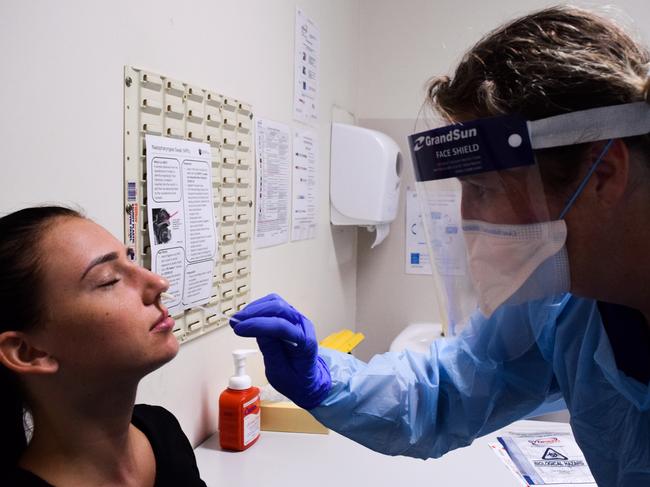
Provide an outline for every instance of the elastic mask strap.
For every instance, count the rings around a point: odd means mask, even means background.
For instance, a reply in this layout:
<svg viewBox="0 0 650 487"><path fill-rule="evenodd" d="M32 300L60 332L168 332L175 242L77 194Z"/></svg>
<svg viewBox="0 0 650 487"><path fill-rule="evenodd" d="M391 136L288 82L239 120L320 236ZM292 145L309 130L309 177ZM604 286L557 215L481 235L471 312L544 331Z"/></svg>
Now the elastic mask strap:
<svg viewBox="0 0 650 487"><path fill-rule="evenodd" d="M565 216L583 190L590 178L597 168L600 163L611 147L613 143L614 139L609 139L601 151L601 152L583 179L578 187L569 200L560 214L559 217L560 220L564 219Z"/></svg>

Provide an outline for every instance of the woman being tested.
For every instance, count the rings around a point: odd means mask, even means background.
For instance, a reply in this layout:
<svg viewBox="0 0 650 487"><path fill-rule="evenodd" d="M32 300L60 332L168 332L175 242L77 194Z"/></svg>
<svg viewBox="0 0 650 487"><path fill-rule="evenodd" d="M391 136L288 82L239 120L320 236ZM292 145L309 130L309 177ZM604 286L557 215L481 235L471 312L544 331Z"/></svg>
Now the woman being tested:
<svg viewBox="0 0 650 487"><path fill-rule="evenodd" d="M262 298L235 315L237 335L256 337L264 356L267 377L274 386L329 427L379 452L424 458L439 457L563 397L571 416L571 427L599 486L650 486L650 256L650 55L614 23L584 10L557 6L517 19L486 36L464 56L452 77L434 78L429 87L429 101L448 125L409 137L420 198L433 206L425 223L434 252L447 321L453 326L466 325L458 337L434 341L429 356L408 352L377 355L366 364L349 355L318 348L311 322L275 294ZM458 225L437 219L435 204L444 198L447 204L457 202Z"/></svg>
<svg viewBox="0 0 650 487"><path fill-rule="evenodd" d="M72 210L59 207L27 208L0 218L0 347L0 484L8 487L83 486L206 486L199 476L192 448L173 415L161 407L134 404L137 386L141 378L173 358L179 349L172 331L174 323L160 302L160 294L168 288L168 281L131 262L124 246L101 227ZM24 410L29 410L32 418L31 439L27 445Z"/></svg>

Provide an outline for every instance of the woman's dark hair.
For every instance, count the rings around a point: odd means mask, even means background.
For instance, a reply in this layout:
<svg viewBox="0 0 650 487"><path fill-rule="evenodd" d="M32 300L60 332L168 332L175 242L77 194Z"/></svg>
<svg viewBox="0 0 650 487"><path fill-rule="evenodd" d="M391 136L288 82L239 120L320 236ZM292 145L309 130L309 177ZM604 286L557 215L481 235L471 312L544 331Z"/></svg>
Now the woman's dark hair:
<svg viewBox="0 0 650 487"><path fill-rule="evenodd" d="M42 314L41 284L42 254L39 247L43 235L54 219L62 217L83 218L80 213L72 209L56 206L44 206L23 209L0 218L0 307L3 311L0 317L0 333L12 330L24 331L36 326ZM4 366L0 364L0 471L5 471L5 467L13 468L16 464L27 445L24 421L24 411L26 406L17 377Z"/></svg>
<svg viewBox="0 0 650 487"><path fill-rule="evenodd" d="M650 102L650 54L613 21L582 9L566 6L558 6L545 9L514 20L488 34L465 54L452 77L442 76L431 79L428 85L428 100L436 111L451 122L507 114L519 114L530 120L597 107L642 101ZM551 188L561 187L574 181L578 177L579 165L574 162L585 160L590 143L538 151L542 176ZM628 144L650 153L650 135L625 139Z"/></svg>

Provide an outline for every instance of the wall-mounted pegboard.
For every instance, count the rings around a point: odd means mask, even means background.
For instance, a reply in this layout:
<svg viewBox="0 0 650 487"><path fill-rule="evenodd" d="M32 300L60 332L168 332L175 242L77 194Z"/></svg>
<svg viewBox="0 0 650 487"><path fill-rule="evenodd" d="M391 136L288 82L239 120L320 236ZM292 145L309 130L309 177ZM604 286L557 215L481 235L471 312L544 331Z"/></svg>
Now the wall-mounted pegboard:
<svg viewBox="0 0 650 487"><path fill-rule="evenodd" d="M252 177L252 105L217 92L134 67L126 66L124 76L124 199L125 243L135 261L151 269L151 250L148 232L147 205L146 134L209 143L212 155L212 182L216 233L218 241L217 261L214 268L211 298L205 306L188 309L174 316L176 323L174 333L181 343L202 335L227 324L226 318L246 305L250 297L250 268L253 182Z"/></svg>

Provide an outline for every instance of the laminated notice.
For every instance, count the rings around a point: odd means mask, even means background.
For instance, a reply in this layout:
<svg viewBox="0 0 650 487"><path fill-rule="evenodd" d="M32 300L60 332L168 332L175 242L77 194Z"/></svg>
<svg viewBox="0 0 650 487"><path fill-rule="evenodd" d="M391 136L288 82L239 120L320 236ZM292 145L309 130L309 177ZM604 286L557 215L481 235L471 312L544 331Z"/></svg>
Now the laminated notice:
<svg viewBox="0 0 650 487"><path fill-rule="evenodd" d="M147 173L147 212L150 240L151 270L169 280L169 293L172 298L162 300L172 315L194 306L206 304L212 295L213 273L217 257L216 225L214 216L211 147L207 144L146 134Z"/></svg>

